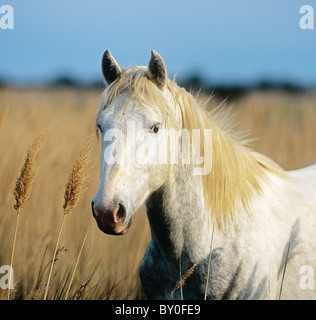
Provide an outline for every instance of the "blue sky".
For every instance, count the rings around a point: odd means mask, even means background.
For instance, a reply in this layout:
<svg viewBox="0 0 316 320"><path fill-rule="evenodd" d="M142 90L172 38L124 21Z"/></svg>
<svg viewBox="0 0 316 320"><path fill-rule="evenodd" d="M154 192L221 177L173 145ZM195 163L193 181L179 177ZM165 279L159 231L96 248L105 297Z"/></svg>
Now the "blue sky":
<svg viewBox="0 0 316 320"><path fill-rule="evenodd" d="M31 82L42 83L62 74L69 74L83 81L101 80L100 62L103 52L108 48L121 66L138 65L147 65L151 49L158 51L164 57L170 76L179 71L179 78L198 73L206 80L218 84L252 83L262 79L291 81L306 85L316 85L316 30L300 30L299 21L302 15L298 11L303 4L311 4L316 14L316 0L197 0L193 1L179 0L135 0L131 1L123 0L108 1L104 0L53 0L0 0L0 5L9 4L14 8L14 30L0 30L0 77L24 83Z"/></svg>

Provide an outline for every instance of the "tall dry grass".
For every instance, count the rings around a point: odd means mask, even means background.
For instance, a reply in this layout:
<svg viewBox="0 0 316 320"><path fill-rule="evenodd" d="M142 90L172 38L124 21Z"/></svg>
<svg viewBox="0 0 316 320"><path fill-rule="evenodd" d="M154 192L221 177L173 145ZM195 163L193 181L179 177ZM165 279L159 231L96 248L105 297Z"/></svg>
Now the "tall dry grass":
<svg viewBox="0 0 316 320"><path fill-rule="evenodd" d="M76 207L83 192L85 188L85 183L88 177L89 167L91 161L92 147L91 136L80 152L78 157L70 173L68 181L65 188L64 195L63 215L58 234L50 268L46 285L46 287L43 300L46 300L48 296L48 291L50 287L52 274L60 239L64 225L65 221L65 217ZM73 280L72 276L69 286L69 289L71 285ZM69 294L69 290L67 290L66 297L67 299ZM79 253L81 257L81 248ZM75 268L77 268L77 264L76 262Z"/></svg>
<svg viewBox="0 0 316 320"><path fill-rule="evenodd" d="M83 144L88 136L95 133L94 122L94 115L101 91L43 90L18 90L8 89L0 91L0 114L4 114L0 129L0 147L2 151L0 159L0 265L10 265L11 252L15 221L13 205L15 201L12 191L17 175L22 167L26 152L36 136L44 129L46 133L46 141L37 159L37 176L32 187L32 191L21 216L19 231L17 235L14 264L14 279L15 289L11 293L11 299L42 299L57 238L64 204L65 182ZM65 299L76 262L82 247L81 257L68 295L68 299L104 299L123 298L132 299L141 296L138 275L139 265L150 237L143 209L136 217L131 230L123 237L114 237L103 234L96 225L92 216L90 203L97 189L99 176L100 146L96 138L91 141L95 150L94 165L86 182L86 187L77 206L65 221L60 239L49 292L48 299ZM0 288L0 299L6 299L6 292ZM90 229L83 248L82 243L90 223Z"/></svg>
<svg viewBox="0 0 316 320"><path fill-rule="evenodd" d="M64 198L65 182L81 148L87 136L94 132L94 114L102 90L40 89L1 89L0 94L0 178L0 266L10 264L12 241L14 234L15 218L13 214L14 197L12 190L29 146L43 129L46 133L46 141L38 155L37 163L38 171L28 200L25 204L20 220L19 232L17 233L14 260L14 280L15 288L11 293L11 299L43 299L52 257L58 236ZM77 206L65 221L55 258L48 296L49 299L126 299L142 298L138 273L139 266L150 238L147 220L143 209L136 215L130 230L124 237L106 236L97 228L91 213L90 202L98 187L100 152L100 146L96 139L93 142L95 150L94 166L86 183L86 188ZM233 103L233 111L237 111L238 128L249 133L250 137L258 138L252 144L253 148L268 155L286 169L294 169L316 162L316 144L315 135L316 113L316 94L292 95L254 93ZM214 98L210 103L210 108L214 107L220 102ZM0 289L0 299L6 299L6 291ZM89 234L85 233L90 225Z"/></svg>
<svg viewBox="0 0 316 320"><path fill-rule="evenodd" d="M16 181L13 193L15 200L14 208L16 211L16 221L15 225L13 242L12 247L11 259L10 268L12 271L13 265L14 257L16 242L20 213L29 197L31 192L31 188L35 178L36 174L35 162L37 154L42 146L44 138L42 133L35 141L27 153L24 163L19 176ZM10 288L12 285L13 279L13 275L11 270L8 281ZM11 290L8 290L7 297L9 301L10 295Z"/></svg>

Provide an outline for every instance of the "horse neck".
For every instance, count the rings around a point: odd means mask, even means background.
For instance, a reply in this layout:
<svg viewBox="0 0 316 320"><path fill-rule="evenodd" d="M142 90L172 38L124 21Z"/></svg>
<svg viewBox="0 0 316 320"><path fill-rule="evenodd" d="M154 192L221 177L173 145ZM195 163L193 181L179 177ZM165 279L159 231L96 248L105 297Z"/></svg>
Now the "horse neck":
<svg viewBox="0 0 316 320"><path fill-rule="evenodd" d="M147 203L147 210L152 236L152 240L169 259L186 259L190 264L199 261L208 255L212 236L212 225L210 221L215 224L216 230L224 228L235 229L236 217L241 213L252 213L252 200L262 195L262 185L270 182L270 177L277 178L286 178L286 173L267 157L249 150L240 140L231 133L227 132L214 122L207 123L212 130L212 169L210 174L202 176L193 175L192 168L180 165L170 166L168 179L164 186L152 194Z"/></svg>
<svg viewBox="0 0 316 320"><path fill-rule="evenodd" d="M183 264L189 265L202 259L206 255L209 250L209 245L204 248L203 244L210 244L209 237L209 226L205 217L202 186L200 184L200 179L188 172L187 169L180 165L176 165L171 168L167 183L162 187L151 195L146 204L148 219L150 224L152 239L153 243L158 246L165 257L170 260L177 262L181 256Z"/></svg>

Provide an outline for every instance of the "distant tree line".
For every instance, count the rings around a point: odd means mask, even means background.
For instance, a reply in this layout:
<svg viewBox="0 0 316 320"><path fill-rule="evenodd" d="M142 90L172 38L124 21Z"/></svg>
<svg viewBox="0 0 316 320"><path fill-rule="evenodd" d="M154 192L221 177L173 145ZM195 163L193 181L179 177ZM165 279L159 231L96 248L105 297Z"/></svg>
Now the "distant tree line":
<svg viewBox="0 0 316 320"><path fill-rule="evenodd" d="M308 89L298 84L293 83L289 82L283 82L263 80L258 82L251 85L232 84L228 85L216 85L207 83L201 79L198 75L194 75L178 83L189 91L197 92L200 91L207 94L214 94L218 97L225 98L238 98L252 91L276 91L290 93L290 94L301 93L308 90Z"/></svg>
<svg viewBox="0 0 316 320"><path fill-rule="evenodd" d="M206 94L213 94L218 97L228 99L233 98L235 99L243 96L252 91L276 91L289 93L291 94L300 93L308 90L308 89L300 85L294 83L263 80L251 85L232 84L230 85L213 84L205 82L199 75L193 75L181 80L177 80L178 84L182 87L186 88L188 91L195 92L199 91ZM97 79L88 83L84 83L69 75L62 75L43 85L50 87L81 88L88 88L93 89L98 88L103 89L105 86L103 79ZM15 85L7 81L0 77L0 88Z"/></svg>

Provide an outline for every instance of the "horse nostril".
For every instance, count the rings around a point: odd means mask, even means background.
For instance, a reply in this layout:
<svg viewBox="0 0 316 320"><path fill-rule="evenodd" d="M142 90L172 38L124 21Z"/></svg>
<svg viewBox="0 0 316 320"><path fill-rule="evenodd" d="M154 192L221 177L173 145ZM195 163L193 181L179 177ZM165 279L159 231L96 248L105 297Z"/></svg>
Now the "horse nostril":
<svg viewBox="0 0 316 320"><path fill-rule="evenodd" d="M126 211L125 207L121 204L118 205L119 207L117 214L117 217L120 219L124 219L126 216Z"/></svg>

